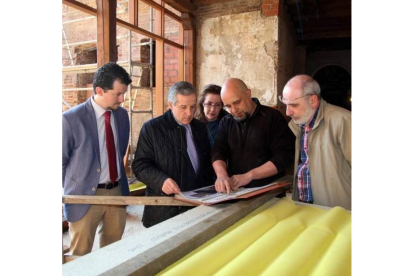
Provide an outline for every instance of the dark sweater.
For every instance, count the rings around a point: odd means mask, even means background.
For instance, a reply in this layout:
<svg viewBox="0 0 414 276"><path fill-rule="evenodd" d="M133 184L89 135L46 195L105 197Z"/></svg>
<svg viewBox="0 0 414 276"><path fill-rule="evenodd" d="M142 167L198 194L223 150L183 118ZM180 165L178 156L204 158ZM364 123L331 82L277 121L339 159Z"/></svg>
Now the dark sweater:
<svg viewBox="0 0 414 276"><path fill-rule="evenodd" d="M220 123L218 133L212 153L212 161L221 160L227 163L227 170L230 177L236 174L243 174L270 161L275 165L279 173L273 176L258 180L254 180L245 187L256 187L265 185L284 175L284 170L294 163L295 138L282 114L277 110L266 106L262 106L256 98L253 99L257 106L253 114L247 119L241 122L236 121L231 115L225 116Z"/></svg>

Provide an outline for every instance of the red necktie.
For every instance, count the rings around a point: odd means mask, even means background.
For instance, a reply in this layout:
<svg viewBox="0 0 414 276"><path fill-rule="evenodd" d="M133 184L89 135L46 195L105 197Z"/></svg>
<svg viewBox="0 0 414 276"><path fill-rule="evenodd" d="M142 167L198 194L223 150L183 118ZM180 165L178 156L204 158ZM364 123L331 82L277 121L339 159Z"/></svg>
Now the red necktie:
<svg viewBox="0 0 414 276"><path fill-rule="evenodd" d="M105 119L105 123L106 141L107 153L108 157L109 171L110 179L112 183L115 183L118 177L116 161L116 152L115 148L114 137L110 122L111 111L107 111L104 113Z"/></svg>

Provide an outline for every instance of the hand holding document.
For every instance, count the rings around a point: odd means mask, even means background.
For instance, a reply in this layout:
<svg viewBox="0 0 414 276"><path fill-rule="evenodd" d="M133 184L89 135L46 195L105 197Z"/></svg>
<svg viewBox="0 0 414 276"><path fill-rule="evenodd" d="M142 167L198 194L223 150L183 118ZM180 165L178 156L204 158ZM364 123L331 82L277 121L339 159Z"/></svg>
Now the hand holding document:
<svg viewBox="0 0 414 276"><path fill-rule="evenodd" d="M225 193L217 193L214 185L205 187L191 191L181 192L175 195L175 199L196 204L201 205L210 205L225 201L234 199L247 198L273 190L282 187L289 186L292 182L274 182L264 186L251 188L247 188L241 187L237 190L233 191L229 194Z"/></svg>

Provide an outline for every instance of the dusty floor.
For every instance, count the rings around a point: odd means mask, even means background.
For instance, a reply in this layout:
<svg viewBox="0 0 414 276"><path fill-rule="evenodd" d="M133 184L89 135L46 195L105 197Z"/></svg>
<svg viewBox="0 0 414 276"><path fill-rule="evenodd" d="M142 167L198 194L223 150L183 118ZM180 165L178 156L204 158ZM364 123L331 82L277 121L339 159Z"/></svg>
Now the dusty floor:
<svg viewBox="0 0 414 276"><path fill-rule="evenodd" d="M143 205L134 205L130 206L127 206L126 211L127 209L127 217L125 229L124 233L122 238L126 238L143 229L145 229L145 227L143 226L141 221L144 207ZM64 248L69 247L70 241L70 237L68 232L64 232L62 236L63 236L63 244ZM99 249L99 242L97 236L99 235L96 235L92 251Z"/></svg>

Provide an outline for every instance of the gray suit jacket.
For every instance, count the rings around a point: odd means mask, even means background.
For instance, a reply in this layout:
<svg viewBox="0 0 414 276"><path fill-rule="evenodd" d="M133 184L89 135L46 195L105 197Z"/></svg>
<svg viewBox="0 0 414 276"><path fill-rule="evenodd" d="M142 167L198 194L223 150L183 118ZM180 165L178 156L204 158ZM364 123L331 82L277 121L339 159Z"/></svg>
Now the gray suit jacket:
<svg viewBox="0 0 414 276"><path fill-rule="evenodd" d="M64 190L64 195L95 195L101 171L99 145L97 124L93 107L91 101L91 97L87 101L67 111L62 114L62 126L63 132L62 136L63 140L62 145L62 183ZM129 189L123 162L123 156L125 155L128 144L130 127L128 115L125 109L121 107L113 113L117 128L118 144L117 146L119 155L120 164L120 180L122 195L126 196L129 195ZM86 213L91 205L85 204L65 204L64 209L64 215L69 222L74 222L80 220Z"/></svg>

